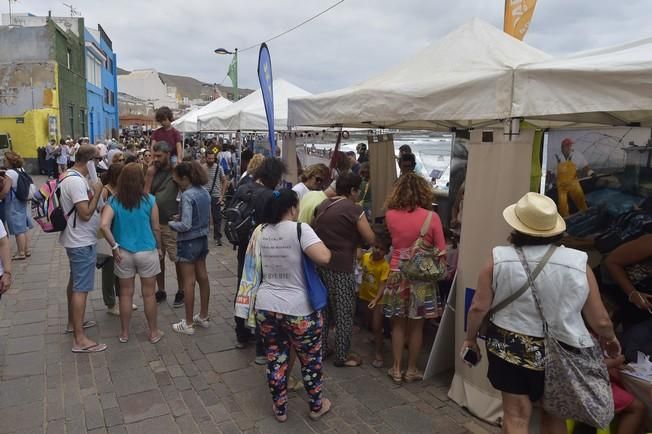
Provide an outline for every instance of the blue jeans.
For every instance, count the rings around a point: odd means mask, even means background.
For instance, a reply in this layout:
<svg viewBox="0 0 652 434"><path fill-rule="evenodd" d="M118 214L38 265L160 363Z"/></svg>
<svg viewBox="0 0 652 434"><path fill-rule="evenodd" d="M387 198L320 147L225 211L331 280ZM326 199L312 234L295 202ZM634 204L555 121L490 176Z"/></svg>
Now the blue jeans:
<svg viewBox="0 0 652 434"><path fill-rule="evenodd" d="M182 262L193 263L206 258L209 251L208 248L207 236L203 236L190 240L177 240L177 262Z"/></svg>
<svg viewBox="0 0 652 434"><path fill-rule="evenodd" d="M71 248L66 248L70 266L70 274L72 282L72 290L75 292L91 292L94 288L94 281L96 265L96 245Z"/></svg>

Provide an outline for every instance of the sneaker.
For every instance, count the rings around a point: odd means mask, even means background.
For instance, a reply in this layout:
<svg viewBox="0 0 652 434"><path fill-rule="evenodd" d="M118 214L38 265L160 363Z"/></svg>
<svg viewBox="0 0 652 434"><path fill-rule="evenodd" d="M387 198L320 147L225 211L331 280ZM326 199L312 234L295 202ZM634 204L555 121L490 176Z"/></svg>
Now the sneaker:
<svg viewBox="0 0 652 434"><path fill-rule="evenodd" d="M109 315L118 316L120 315L119 307L118 304L116 304L112 307L107 309L107 312Z"/></svg>
<svg viewBox="0 0 652 434"><path fill-rule="evenodd" d="M202 318L201 318L199 314L197 314L193 316L193 323L203 328L209 328L210 326L210 317Z"/></svg>
<svg viewBox="0 0 652 434"><path fill-rule="evenodd" d="M134 304L132 304L132 310L134 310L134 311L138 309L138 306Z"/></svg>
<svg viewBox="0 0 652 434"><path fill-rule="evenodd" d="M187 324L185 319L183 319L177 323L172 324L172 329L176 332L189 335L194 335L195 331L194 327L193 325L189 325Z"/></svg>
<svg viewBox="0 0 652 434"><path fill-rule="evenodd" d="M263 365L267 364L267 357L265 356L256 356L254 363L258 365Z"/></svg>
<svg viewBox="0 0 652 434"><path fill-rule="evenodd" d="M238 341L237 343L236 341L235 348L238 349L245 349L247 346L247 342L242 342Z"/></svg>
<svg viewBox="0 0 652 434"><path fill-rule="evenodd" d="M155 296L157 303L160 303L166 300L167 296L166 292L160 290L155 293Z"/></svg>
<svg viewBox="0 0 652 434"><path fill-rule="evenodd" d="M173 306L175 308L179 308L184 306L184 295L183 291L178 291L175 296Z"/></svg>
<svg viewBox="0 0 652 434"><path fill-rule="evenodd" d="M219 246L218 247L222 246L222 244L221 240L215 240L215 246Z"/></svg>

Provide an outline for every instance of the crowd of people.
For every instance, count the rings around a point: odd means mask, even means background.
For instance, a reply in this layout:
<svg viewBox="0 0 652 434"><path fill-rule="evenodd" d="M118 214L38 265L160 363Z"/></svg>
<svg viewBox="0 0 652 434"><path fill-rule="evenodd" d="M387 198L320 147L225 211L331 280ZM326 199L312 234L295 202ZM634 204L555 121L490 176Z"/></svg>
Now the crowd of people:
<svg viewBox="0 0 652 434"><path fill-rule="evenodd" d="M49 176L56 178L61 207L68 221L59 238L70 263L67 333L71 334L74 353L104 352L109 345L90 339L84 332L96 322L84 318L88 293L93 290L96 266L102 270L102 292L108 313L120 317L119 343L129 342L136 275L139 279L150 343L155 344L165 336L157 321L157 304L167 300L165 273L166 255L174 265L176 289L172 306L186 309L171 330L191 336L198 329L212 326L209 311L211 291L206 264L211 233L215 246L222 246L226 237L236 251L238 285L232 289L236 305L244 292L253 293L247 315L234 308L236 348L256 347L255 363L266 366L274 413L279 423L288 419L288 391L303 385L309 397L310 418L317 419L331 409L331 402L323 394L323 364L328 358L336 368L358 367L365 362L352 346L356 318L373 333L373 368L383 368L394 383L421 381L424 375L417 363L423 347L424 322L441 317L442 294L437 281L447 278L447 238L438 214L434 212L432 183L415 172L415 159L409 148L402 148L397 158L401 173L383 205L384 213L378 222L370 222L372 180L365 146L359 146L356 153L339 153L334 170L320 163L303 169L298 184L286 189L282 183L286 168L280 159L244 153L239 161L226 143L207 141L198 153L184 147L179 133L171 126L172 112L161 107L156 116L160 126L144 149L112 141L91 145L86 138L49 143L45 150ZM543 324L550 324L550 333L564 345L582 349L601 344L610 367L622 365L621 348L585 253L560 246L565 224L552 200L531 192L504 212L505 220L513 229L509 246L496 247L481 272L477 289L469 312L464 354L470 351L481 357L477 336L484 320L489 319L486 335L489 381L503 395L505 433L526 432L533 404L543 397L545 346ZM12 262L30 257L31 216L29 199L17 194L24 173L22 157L10 151L5 154L6 171L0 175L3 223L0 227L0 295L11 286ZM651 242L649 234L616 248L604 264L631 303L629 320L649 331L649 318L637 314L651 309L649 258ZM620 433L636 433L642 421L641 403L629 397L615 404L622 417ZM311 298L313 278L319 279L327 290L327 304L316 308ZM530 272L519 260L540 269L536 292L522 289ZM547 432L562 432L563 420L545 412L542 422ZM410 269L417 259L431 262L426 277L420 278ZM391 336L392 361L385 361L384 336ZM17 252L12 257L7 235L16 236ZM640 331L631 337L641 346L649 345ZM199 312L195 311L195 287L199 287ZM298 357L301 377L291 375ZM317 267L312 276L308 264Z"/></svg>

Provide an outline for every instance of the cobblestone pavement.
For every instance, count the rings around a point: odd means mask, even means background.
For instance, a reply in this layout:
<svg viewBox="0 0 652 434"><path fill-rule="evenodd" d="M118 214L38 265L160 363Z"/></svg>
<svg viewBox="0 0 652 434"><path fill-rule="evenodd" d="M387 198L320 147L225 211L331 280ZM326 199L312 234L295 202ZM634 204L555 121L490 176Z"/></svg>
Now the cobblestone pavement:
<svg viewBox="0 0 652 434"><path fill-rule="evenodd" d="M309 420L305 391L290 393L288 422L279 425L273 417L263 367L253 364L254 349L235 350L232 314L233 289L236 282L234 252L228 247L212 248L208 259L211 289L210 311L212 328L198 330L194 336L178 335L169 327L183 312L166 304L159 305L158 320L166 336L156 346L148 343L141 296L133 298L140 308L133 314L131 338L127 344L118 343L119 319L107 314L101 297L100 272L96 273L96 289L89 298L86 317L97 321L98 326L88 329L89 337L110 345L106 352L91 355L71 353L71 336L63 334L67 320L65 289L68 277L66 252L57 244L57 236L36 231L33 242L33 257L14 263L15 285L0 301L0 433L7 433L200 433L295 433L330 432L391 433L398 432L477 433L496 432L495 428L474 419L447 398L450 374L421 383L395 386L382 370L371 367L372 346L364 342L368 334L360 331L354 338L354 347L367 361L361 368L336 368L326 362L325 375L325 394L334 404L333 410L319 421ZM176 289L168 273L168 294L173 296Z"/></svg>

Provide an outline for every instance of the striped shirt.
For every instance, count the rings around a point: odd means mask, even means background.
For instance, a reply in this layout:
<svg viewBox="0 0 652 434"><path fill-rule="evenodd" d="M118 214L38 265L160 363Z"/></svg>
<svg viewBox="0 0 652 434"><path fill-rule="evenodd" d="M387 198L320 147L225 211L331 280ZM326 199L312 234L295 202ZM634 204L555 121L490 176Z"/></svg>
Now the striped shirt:
<svg viewBox="0 0 652 434"><path fill-rule="evenodd" d="M207 171L208 175L208 182L203 186L205 190L209 192L210 196L214 198L222 198L222 180L225 176L223 169L218 163L214 163L212 167L204 166ZM214 182L215 177L217 177L215 180Z"/></svg>

